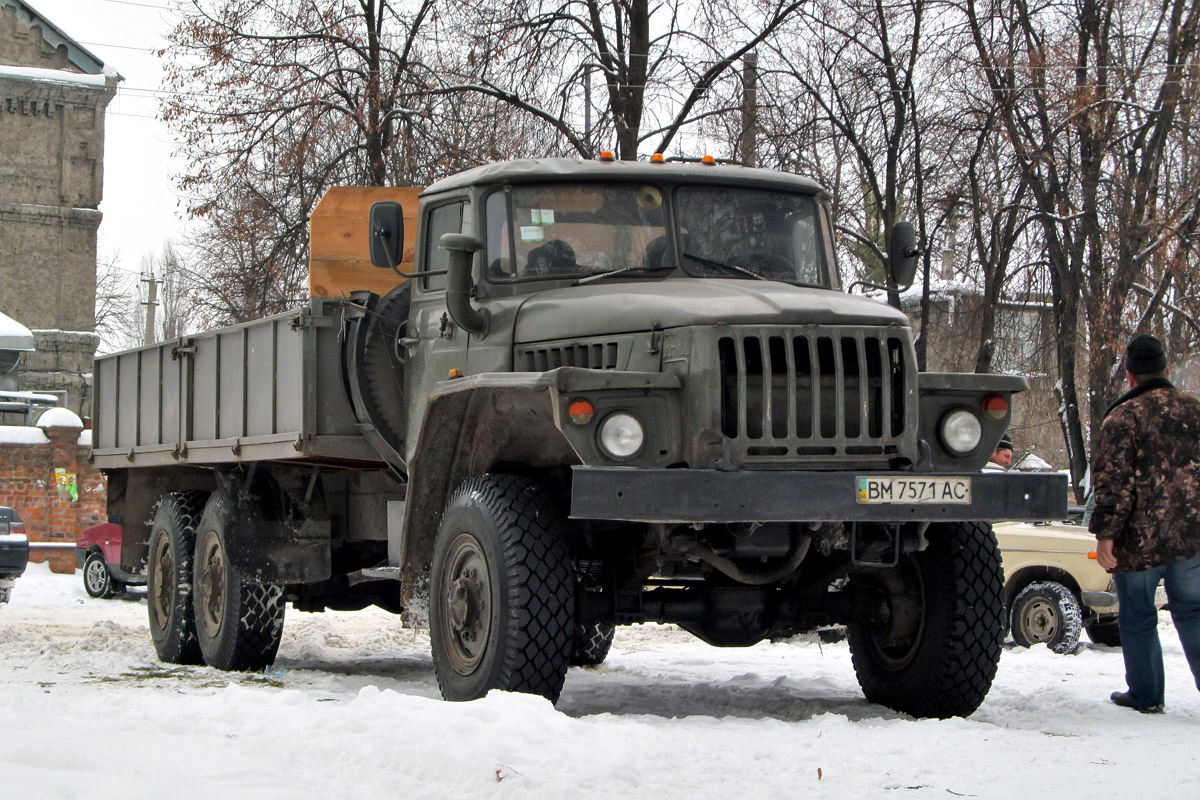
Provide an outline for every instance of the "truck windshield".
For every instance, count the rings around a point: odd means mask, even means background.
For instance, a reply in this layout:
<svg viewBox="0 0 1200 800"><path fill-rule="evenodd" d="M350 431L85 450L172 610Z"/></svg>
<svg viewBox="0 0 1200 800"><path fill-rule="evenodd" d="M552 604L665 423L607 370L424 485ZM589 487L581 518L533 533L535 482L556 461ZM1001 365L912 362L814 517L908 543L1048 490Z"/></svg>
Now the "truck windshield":
<svg viewBox="0 0 1200 800"><path fill-rule="evenodd" d="M486 202L488 279L499 282L571 278L583 283L608 277L659 277L678 267L695 278L756 278L830 288L831 280L818 201L812 196L762 189L721 186L684 186L674 190L675 241L668 225L667 189L653 184L554 184L517 186L491 193Z"/></svg>
<svg viewBox="0 0 1200 800"><path fill-rule="evenodd" d="M494 281L558 278L575 278L617 270L660 270L674 265L666 255L666 228L662 189L652 185L575 184L514 187L508 192L498 191L489 196L486 204L488 277Z"/></svg>
<svg viewBox="0 0 1200 800"><path fill-rule="evenodd" d="M681 187L674 196L682 265L685 271L696 277L730 277L734 271L741 270L762 278L825 288L832 287L817 200L811 196L759 189L706 186Z"/></svg>

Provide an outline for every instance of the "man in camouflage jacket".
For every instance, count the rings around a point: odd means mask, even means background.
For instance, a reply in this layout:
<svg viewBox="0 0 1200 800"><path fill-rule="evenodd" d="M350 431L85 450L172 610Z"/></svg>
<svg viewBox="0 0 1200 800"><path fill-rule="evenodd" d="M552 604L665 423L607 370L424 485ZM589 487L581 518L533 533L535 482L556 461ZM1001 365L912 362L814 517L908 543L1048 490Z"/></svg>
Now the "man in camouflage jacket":
<svg viewBox="0 0 1200 800"><path fill-rule="evenodd" d="M1200 685L1200 401L1175 389L1167 377L1169 372L1162 344L1154 337L1140 333L1129 342L1125 362L1130 389L1110 407L1103 422L1094 462L1094 508L1088 529L1098 537L1098 563L1114 574L1119 603L1119 623L1129 691L1112 693L1112 702L1150 714L1164 711L1164 672L1154 596L1159 580L1164 582L1170 610L1198 689Z"/></svg>

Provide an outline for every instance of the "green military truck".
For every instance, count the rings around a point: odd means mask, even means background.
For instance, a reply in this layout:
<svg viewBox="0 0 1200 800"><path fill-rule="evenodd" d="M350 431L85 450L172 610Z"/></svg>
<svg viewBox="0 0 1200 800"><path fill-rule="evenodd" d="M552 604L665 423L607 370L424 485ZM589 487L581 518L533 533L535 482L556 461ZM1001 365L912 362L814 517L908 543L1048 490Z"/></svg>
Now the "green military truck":
<svg viewBox="0 0 1200 800"><path fill-rule="evenodd" d="M867 699L919 716L966 715L981 704L995 674L1004 627L1002 571L989 521L1059 518L1067 511L1065 477L979 472L1009 422L1011 396L1027 386L1015 376L918 373L908 320L889 305L846 293L839 277L827 193L808 180L778 172L712 164L545 159L487 165L441 180L420 194L411 269L403 271L405 209L395 202L375 203L362 234L394 289L318 298L290 313L101 358L96 362L94 460L108 475L110 516L123 522L123 566L147 570L150 630L160 659L230 669L263 669L277 655L286 604L305 611L382 607L429 631L437 680L446 699L468 701L496 688L558 698L569 667L603 662L618 624L672 622L714 646L744 646L836 625L847 625L854 667ZM899 284L911 282L917 250L911 226L900 222L890 234L890 269Z"/></svg>

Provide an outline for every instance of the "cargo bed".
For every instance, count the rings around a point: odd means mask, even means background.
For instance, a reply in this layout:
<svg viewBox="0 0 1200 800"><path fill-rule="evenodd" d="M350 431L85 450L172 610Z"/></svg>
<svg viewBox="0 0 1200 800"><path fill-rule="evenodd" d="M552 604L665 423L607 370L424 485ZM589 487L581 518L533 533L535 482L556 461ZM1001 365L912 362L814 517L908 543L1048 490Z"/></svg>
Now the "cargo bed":
<svg viewBox="0 0 1200 800"><path fill-rule="evenodd" d="M95 410L93 441L93 461L102 469L152 466L217 464L244 461L284 460L347 465L379 466L380 457L360 431L336 367L340 362L341 301L313 298L308 306L260 320L96 358L94 380Z"/></svg>

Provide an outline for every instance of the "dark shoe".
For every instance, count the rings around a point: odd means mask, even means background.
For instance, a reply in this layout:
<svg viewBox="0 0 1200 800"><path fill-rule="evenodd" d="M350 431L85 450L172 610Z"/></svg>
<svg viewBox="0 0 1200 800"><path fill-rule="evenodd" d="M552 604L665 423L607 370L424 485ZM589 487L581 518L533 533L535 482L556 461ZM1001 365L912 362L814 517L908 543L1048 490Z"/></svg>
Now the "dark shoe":
<svg viewBox="0 0 1200 800"><path fill-rule="evenodd" d="M1121 707L1134 709L1144 714L1164 714L1164 705L1160 704L1144 707L1136 705L1128 692L1113 692L1110 696L1111 701L1115 704Z"/></svg>

